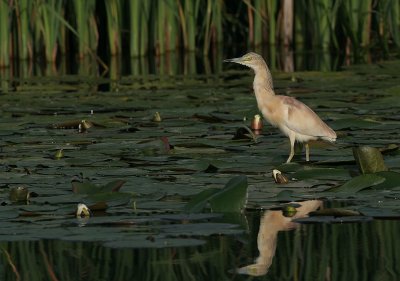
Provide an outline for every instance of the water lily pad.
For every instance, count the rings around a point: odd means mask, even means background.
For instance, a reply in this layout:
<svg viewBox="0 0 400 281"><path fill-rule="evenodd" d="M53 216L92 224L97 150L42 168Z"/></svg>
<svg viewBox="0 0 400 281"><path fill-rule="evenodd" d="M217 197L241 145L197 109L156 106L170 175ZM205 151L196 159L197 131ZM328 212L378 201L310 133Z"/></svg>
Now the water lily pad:
<svg viewBox="0 0 400 281"><path fill-rule="evenodd" d="M331 216L335 217L354 216L358 216L362 215L360 212L352 210L341 208L326 208L319 210L309 213L310 216Z"/></svg>
<svg viewBox="0 0 400 281"><path fill-rule="evenodd" d="M238 228L238 225L234 224L224 223L191 223L187 224L177 224L163 225L157 228L161 231L171 236L199 236L220 235L227 234L225 235L234 234L239 234L243 233L243 229Z"/></svg>
<svg viewBox="0 0 400 281"><path fill-rule="evenodd" d="M203 210L208 203L209 201L220 189L216 188L209 188L199 193L194 197L185 205L184 210L184 211L189 212L199 212Z"/></svg>
<svg viewBox="0 0 400 281"><path fill-rule="evenodd" d="M344 180L349 178L350 176L349 171L345 169L341 168L319 168L307 167L302 170L299 170L289 177L291 177L299 180L308 179L330 180Z"/></svg>
<svg viewBox="0 0 400 281"><path fill-rule="evenodd" d="M334 130L353 129L359 129L357 128L366 129L371 129L376 126L378 126L382 123L372 120L368 120L357 118L345 118L347 119L342 119L334 121L331 125Z"/></svg>
<svg viewBox="0 0 400 281"><path fill-rule="evenodd" d="M395 172L391 171L382 171L375 174L377 175L384 178L386 180L385 181L379 184L372 187L373 189L378 190L389 190L394 189L398 187L400 187L400 173Z"/></svg>
<svg viewBox="0 0 400 281"><path fill-rule="evenodd" d="M237 212L243 209L247 198L247 178L244 176L239 176L234 178L233 178L227 183L223 189L219 189L213 188L205 190L194 197L191 201L187 203L185 207L185 211L190 212L197 212L203 209L208 202L210 204L211 208L214 212Z"/></svg>
<svg viewBox="0 0 400 281"><path fill-rule="evenodd" d="M217 193L210 199L210 203L211 207L214 212L236 212L240 211L244 208L247 198L247 188L248 186L247 181L247 177L243 176L237 176L239 177L232 178L226 185L223 190L222 190Z"/></svg>
<svg viewBox="0 0 400 281"><path fill-rule="evenodd" d="M340 223L338 224L347 223L351 223L368 222L374 219L372 217L364 216L346 216L342 217L326 216L312 216L314 217L309 217L305 218L295 219L294 222L301 223Z"/></svg>
<svg viewBox="0 0 400 281"><path fill-rule="evenodd" d="M82 182L77 181L73 181L71 182L72 186L72 190L74 193L81 194L96 194L106 192L118 192L122 185L126 183L126 181L122 180L116 180L103 185L97 185L92 183L88 181Z"/></svg>
<svg viewBox="0 0 400 281"><path fill-rule="evenodd" d="M354 157L361 173L365 174L378 172L383 171L387 171L388 169L385 164L381 152L376 148L365 146L360 146L362 147L353 148L353 151Z"/></svg>
<svg viewBox="0 0 400 281"><path fill-rule="evenodd" d="M364 174L366 175L361 175L351 179L341 186L330 189L331 192L344 192L350 194L348 195L353 195L354 193L370 187L375 186L385 181L385 178L376 174Z"/></svg>

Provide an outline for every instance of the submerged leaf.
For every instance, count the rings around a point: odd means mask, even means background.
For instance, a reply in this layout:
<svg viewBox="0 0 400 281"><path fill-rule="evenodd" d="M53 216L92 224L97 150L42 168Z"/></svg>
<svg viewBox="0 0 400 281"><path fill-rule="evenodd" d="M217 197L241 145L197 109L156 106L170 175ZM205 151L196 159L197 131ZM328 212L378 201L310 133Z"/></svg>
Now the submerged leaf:
<svg viewBox="0 0 400 281"><path fill-rule="evenodd" d="M366 146L360 146L362 147L353 148L353 154L359 169L361 173L365 174L369 173L373 173L383 171L387 171L388 169L385 164L381 152L377 148Z"/></svg>

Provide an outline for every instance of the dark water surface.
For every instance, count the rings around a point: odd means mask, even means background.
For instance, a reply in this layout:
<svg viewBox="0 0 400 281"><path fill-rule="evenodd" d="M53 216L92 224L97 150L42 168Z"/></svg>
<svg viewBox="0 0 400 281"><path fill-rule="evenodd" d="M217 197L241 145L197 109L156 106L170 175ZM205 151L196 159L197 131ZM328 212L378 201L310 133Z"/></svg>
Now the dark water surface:
<svg viewBox="0 0 400 281"><path fill-rule="evenodd" d="M294 225L295 229L286 231L264 230L264 241L257 244L257 236L262 234L259 215L248 215L250 226L249 231L234 235L215 235L199 238L203 243L197 246L175 247L167 247L151 246L151 242L137 248L113 248L112 244L104 244L93 241L44 240L34 241L27 240L1 243L2 252L2 262L0 266L2 280L26 280L339 280L397 280L400 273L398 268L400 244L397 238L400 228L399 220L376 220L362 223L312 224ZM276 242L276 250L260 246L271 243L271 239ZM251 275L237 274L244 271ZM153 241L150 237L145 241ZM242 269L247 266L247 270Z"/></svg>

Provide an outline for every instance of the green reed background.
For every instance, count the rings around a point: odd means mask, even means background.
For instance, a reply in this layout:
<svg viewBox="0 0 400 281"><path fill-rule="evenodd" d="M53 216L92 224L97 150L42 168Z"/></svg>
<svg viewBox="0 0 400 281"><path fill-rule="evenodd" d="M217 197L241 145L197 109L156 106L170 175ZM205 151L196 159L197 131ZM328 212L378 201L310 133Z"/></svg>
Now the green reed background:
<svg viewBox="0 0 400 281"><path fill-rule="evenodd" d="M200 52L206 55L212 50L239 44L248 49L267 44L293 47L296 51L309 50L322 50L337 51L356 56L366 48L379 47L387 53L392 46L400 47L400 0L229 0L97 0L70 0L0 0L0 66L9 66L12 59L42 59L52 63L65 54L82 59L87 56L108 55L125 55L133 57L142 56L150 53L158 55L175 50Z"/></svg>

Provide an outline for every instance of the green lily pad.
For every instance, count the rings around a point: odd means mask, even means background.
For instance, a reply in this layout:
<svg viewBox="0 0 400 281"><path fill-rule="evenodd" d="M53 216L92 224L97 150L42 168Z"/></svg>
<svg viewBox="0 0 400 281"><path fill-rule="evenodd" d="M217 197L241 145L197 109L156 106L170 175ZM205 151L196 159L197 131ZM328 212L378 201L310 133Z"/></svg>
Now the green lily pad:
<svg viewBox="0 0 400 281"><path fill-rule="evenodd" d="M392 171L382 171L375 174L377 175L384 178L386 180L385 181L379 184L373 186L372 188L376 190L389 190L394 189L400 187L400 173Z"/></svg>
<svg viewBox="0 0 400 281"><path fill-rule="evenodd" d="M126 181L122 180L116 180L103 185L97 185L92 183L88 181L82 182L74 181L71 183L73 192L79 194L94 194L106 192L118 192L122 185L126 183Z"/></svg>
<svg viewBox="0 0 400 281"><path fill-rule="evenodd" d="M233 178L226 184L225 188L217 193L210 199L210 203L211 207L214 212L237 212L241 211L244 207L247 199L247 189L248 185L247 181L247 177L243 176L240 176Z"/></svg>
<svg viewBox="0 0 400 281"><path fill-rule="evenodd" d="M336 130L351 129L361 128L362 129L370 129L374 127L375 126L379 126L381 123L374 120L368 120L357 118L345 118L347 119L343 119L337 120L331 124L332 128Z"/></svg>
<svg viewBox="0 0 400 281"><path fill-rule="evenodd" d="M376 148L365 146L360 146L362 147L353 148L353 154L359 169L361 173L365 174L378 172L383 171L387 171L388 169L385 164L381 152Z"/></svg>
<svg viewBox="0 0 400 281"><path fill-rule="evenodd" d="M189 202L185 206L184 210L187 212L198 212L204 209L209 202L211 209L215 212L237 212L243 209L246 201L247 195L247 178L244 176L238 176L233 178L227 183L223 189L219 189L213 188L205 190L197 195Z"/></svg>
<svg viewBox="0 0 400 281"><path fill-rule="evenodd" d="M347 223L353 223L368 222L373 220L373 218L372 217L364 216L346 216L342 217L328 216L314 216L310 217L297 219L294 220L294 222L301 223L340 223L338 224Z"/></svg>
<svg viewBox="0 0 400 281"><path fill-rule="evenodd" d="M361 175L351 179L341 186L330 189L329 191L334 192L343 192L347 193L351 195L362 190L370 187L375 186L385 181L385 178L376 174L364 174L366 175Z"/></svg>
<svg viewBox="0 0 400 281"><path fill-rule="evenodd" d="M293 174L292 175L291 177L300 180L309 179L313 179L313 178L321 180L344 180L349 178L350 176L349 171L345 169L341 168L319 168L307 167L302 170L299 170Z"/></svg>
<svg viewBox="0 0 400 281"><path fill-rule="evenodd" d="M351 216L358 216L362 215L360 212L352 210L341 208L327 208L323 209L309 213L310 216L332 216L336 217Z"/></svg>
<svg viewBox="0 0 400 281"><path fill-rule="evenodd" d="M209 188L199 193L194 197L185 205L184 210L186 212L194 212L194 213L202 211L208 203L209 201L220 189L216 188Z"/></svg>

